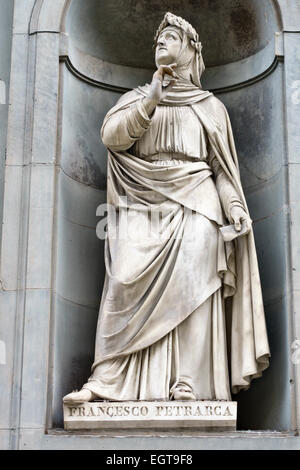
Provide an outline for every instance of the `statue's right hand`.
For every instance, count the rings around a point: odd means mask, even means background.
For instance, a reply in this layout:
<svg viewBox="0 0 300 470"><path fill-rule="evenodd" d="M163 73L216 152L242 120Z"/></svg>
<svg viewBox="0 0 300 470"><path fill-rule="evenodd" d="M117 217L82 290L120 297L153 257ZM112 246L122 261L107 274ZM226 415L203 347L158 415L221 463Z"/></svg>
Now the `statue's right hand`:
<svg viewBox="0 0 300 470"><path fill-rule="evenodd" d="M150 86L150 90L148 95L148 99L150 99L154 104L158 104L168 93L173 86L175 81L174 79L179 78L173 68L178 65L175 63L170 65L160 65L156 71L153 75L152 81ZM166 74L174 78L167 86L163 87L163 79Z"/></svg>

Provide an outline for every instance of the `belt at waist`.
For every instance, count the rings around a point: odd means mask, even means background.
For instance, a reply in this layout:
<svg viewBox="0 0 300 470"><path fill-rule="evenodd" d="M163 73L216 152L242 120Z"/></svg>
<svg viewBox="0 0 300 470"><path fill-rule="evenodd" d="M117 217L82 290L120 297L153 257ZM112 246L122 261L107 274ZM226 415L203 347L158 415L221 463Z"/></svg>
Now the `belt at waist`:
<svg viewBox="0 0 300 470"><path fill-rule="evenodd" d="M185 154L177 153L158 153L153 155L141 156L142 159L156 164L168 164L172 165L189 162L199 162L201 161L206 162L206 158L201 158L197 157L187 156Z"/></svg>

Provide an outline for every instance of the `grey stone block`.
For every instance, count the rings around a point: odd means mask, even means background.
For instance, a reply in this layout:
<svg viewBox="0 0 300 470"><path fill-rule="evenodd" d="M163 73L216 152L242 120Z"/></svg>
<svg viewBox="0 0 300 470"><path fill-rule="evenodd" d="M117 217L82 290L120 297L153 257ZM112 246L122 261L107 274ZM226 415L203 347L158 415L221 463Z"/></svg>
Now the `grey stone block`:
<svg viewBox="0 0 300 470"><path fill-rule="evenodd" d="M287 289L286 285L287 279L287 254L288 240L286 230L287 220L287 216L284 211L279 211L273 215L259 221L254 224L254 232L256 244L264 301L269 302L279 298L286 294Z"/></svg>
<svg viewBox="0 0 300 470"><path fill-rule="evenodd" d="M9 429L1 430L0 428L0 450L10 450L10 431Z"/></svg>
<svg viewBox="0 0 300 470"><path fill-rule="evenodd" d="M106 190L101 190L76 181L68 176L64 172L60 171L59 176L59 210L62 217L73 223L86 226L95 229L100 217L96 216L97 206L106 202Z"/></svg>
<svg viewBox="0 0 300 470"><path fill-rule="evenodd" d="M106 90L102 90L98 88L92 87L85 83L76 79L68 70L64 70L64 112L62 126L62 150L61 165L65 173L76 180L103 190L106 190L107 151L101 140L100 131L104 117L109 109L117 100L121 96Z"/></svg>
<svg viewBox="0 0 300 470"><path fill-rule="evenodd" d="M64 299L56 294L54 307L55 315L53 352L54 356L52 384L53 387L51 408L52 424L55 427L63 427L63 415L62 400L63 396L75 389L80 389L87 380L90 374L92 363L94 359L94 349L97 319L98 319L98 309L85 307L74 303Z"/></svg>
<svg viewBox="0 0 300 470"><path fill-rule="evenodd" d="M26 111L26 97L27 75L28 45L28 36L24 34L25 35L14 35L13 39L12 48L11 78L10 81L10 101L8 121L7 144L7 150L6 165L23 165L24 133L24 126Z"/></svg>
<svg viewBox="0 0 300 470"><path fill-rule="evenodd" d="M3 218L1 247L1 256L0 260L1 272L1 280L4 289L10 290L14 290L18 288L19 246L19 241L22 218L22 182L23 178L28 178L29 173L28 168L12 166L6 168L5 174L6 184L4 198Z"/></svg>
<svg viewBox="0 0 300 470"><path fill-rule="evenodd" d="M52 258L53 217L54 209L54 188L55 168L52 166L39 165L31 167L31 175L30 206L30 220L28 233L27 260L27 288L51 288Z"/></svg>
<svg viewBox="0 0 300 470"><path fill-rule="evenodd" d="M56 280L56 290L62 297L78 304L97 308L100 302L102 285L104 280L104 275L103 242L97 238L95 228L91 228L73 223L63 218L59 222L57 243Z"/></svg>
<svg viewBox="0 0 300 470"><path fill-rule="evenodd" d="M57 119L58 93L59 67L58 59L59 49L59 37L57 34L45 33L37 35L35 73L35 86L34 113L32 144L32 161L36 163L54 163L56 159L56 149L57 129L56 125Z"/></svg>
<svg viewBox="0 0 300 470"><path fill-rule="evenodd" d="M285 153L283 127L284 123L282 111L283 102L282 91L282 65L279 64L274 72L266 78L250 86L228 93L223 93L218 96L227 107L231 120L239 161L242 182L245 193L254 191L256 187L262 185L277 175L285 161Z"/></svg>
<svg viewBox="0 0 300 470"><path fill-rule="evenodd" d="M247 202L251 217L254 222L258 222L263 219L272 216L281 211L284 212L287 210L286 197L286 167L282 166L278 173L274 176L252 188L252 190L247 192Z"/></svg>
<svg viewBox="0 0 300 470"><path fill-rule="evenodd" d="M263 377L253 381L249 390L233 396L233 399L238 400L238 429L243 430L262 430L285 431L291 430L290 371L291 362L288 332L289 328L288 323L288 317L286 297L272 304L265 306L267 326L269 337L271 354L270 367L264 372Z"/></svg>
<svg viewBox="0 0 300 470"><path fill-rule="evenodd" d="M49 354L49 327L51 304L51 294L50 290L35 289L30 290L28 289L26 293L24 336L24 343L22 373L21 407L20 414L20 427L27 428L43 427L45 422L45 415L47 403L47 393Z"/></svg>
<svg viewBox="0 0 300 470"><path fill-rule="evenodd" d="M300 163L300 154L299 150L300 146L299 121L300 91L299 69L300 65L300 35L292 33L284 33L284 45L285 51L288 51L285 58L285 81L286 103L287 136L288 163Z"/></svg>
<svg viewBox="0 0 300 470"><path fill-rule="evenodd" d="M0 429L9 429L11 426L10 417L11 419L11 405L14 371L15 334L15 320L16 298L16 291L6 291L0 290L1 319L0 336L1 345L0 368L1 397L0 404Z"/></svg>
<svg viewBox="0 0 300 470"><path fill-rule="evenodd" d="M300 164L291 164L288 166L289 174L289 178L290 206L290 218L291 242L291 251L292 271L293 285L295 289L300 289L300 246L299 242L300 224L300 212L299 208L300 198Z"/></svg>

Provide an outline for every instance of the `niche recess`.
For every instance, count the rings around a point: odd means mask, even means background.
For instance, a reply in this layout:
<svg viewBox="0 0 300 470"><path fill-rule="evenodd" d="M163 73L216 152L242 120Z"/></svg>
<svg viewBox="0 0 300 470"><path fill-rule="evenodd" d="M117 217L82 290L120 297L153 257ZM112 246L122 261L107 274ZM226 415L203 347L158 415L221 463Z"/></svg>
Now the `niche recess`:
<svg viewBox="0 0 300 470"><path fill-rule="evenodd" d="M65 16L66 49L61 58L61 148L58 175L57 252L55 265L56 291L54 310L52 400L52 423L54 427L62 427L61 399L64 394L81 387L88 377L93 359L95 333L102 286L104 278L103 241L97 239L95 229L97 223L96 208L106 197L106 151L100 139L99 130L106 112L126 90L150 80L154 67L152 42L155 31L165 12L170 11L190 21L198 31L203 45L203 54L207 69L203 78L204 88L214 91L227 107L231 118L239 156L243 184L253 220L261 275L272 357L270 367L261 379L254 381L250 390L235 397L238 401L239 430L289 430L290 424L287 324L288 314L286 303L286 216L283 209L285 202L285 187L282 97L282 65L275 55L275 33L281 29L273 1L269 0L163 0L88 0L71 0Z"/></svg>

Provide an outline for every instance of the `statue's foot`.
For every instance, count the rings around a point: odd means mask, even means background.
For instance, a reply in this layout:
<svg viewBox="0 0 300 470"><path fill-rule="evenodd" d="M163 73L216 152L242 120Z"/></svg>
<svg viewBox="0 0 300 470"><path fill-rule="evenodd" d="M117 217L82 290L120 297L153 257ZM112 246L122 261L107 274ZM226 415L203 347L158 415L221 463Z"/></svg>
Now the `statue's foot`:
<svg viewBox="0 0 300 470"><path fill-rule="evenodd" d="M87 389L83 389L78 392L73 392L63 397L63 402L66 404L80 404L80 403L93 401L97 396L94 393Z"/></svg>
<svg viewBox="0 0 300 470"><path fill-rule="evenodd" d="M172 397L173 400L183 401L184 400L196 400L196 397L192 391L193 390L188 390L179 388L174 390Z"/></svg>

